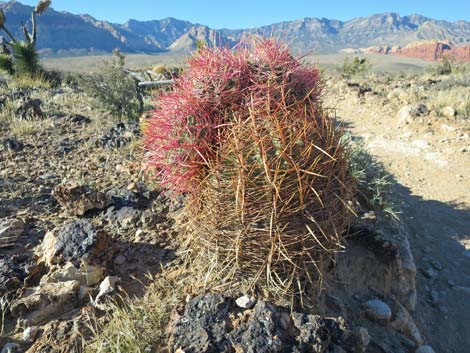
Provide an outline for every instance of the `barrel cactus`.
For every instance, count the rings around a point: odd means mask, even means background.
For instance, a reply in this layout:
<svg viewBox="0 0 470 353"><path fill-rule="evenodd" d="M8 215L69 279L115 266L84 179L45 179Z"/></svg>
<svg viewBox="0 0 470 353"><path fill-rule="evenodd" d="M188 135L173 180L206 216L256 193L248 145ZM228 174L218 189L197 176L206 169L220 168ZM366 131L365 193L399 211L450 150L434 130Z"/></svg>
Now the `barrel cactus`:
<svg viewBox="0 0 470 353"><path fill-rule="evenodd" d="M318 289L327 265L341 247L341 238L348 225L351 215L352 181L348 173L347 151L341 142L341 132L334 120L328 116L322 106L323 82L317 69L303 65L290 54L287 46L273 39L260 39L248 44L244 43L231 50L223 48L200 48L188 62L188 68L176 81L173 90L157 98L155 112L145 127L147 164L161 184L175 193L187 194L185 207L186 223L185 243L191 250L192 258L214 254L219 272L230 278L245 279L254 284L265 283L277 293L291 293L295 289L303 290L305 284L313 282Z"/></svg>

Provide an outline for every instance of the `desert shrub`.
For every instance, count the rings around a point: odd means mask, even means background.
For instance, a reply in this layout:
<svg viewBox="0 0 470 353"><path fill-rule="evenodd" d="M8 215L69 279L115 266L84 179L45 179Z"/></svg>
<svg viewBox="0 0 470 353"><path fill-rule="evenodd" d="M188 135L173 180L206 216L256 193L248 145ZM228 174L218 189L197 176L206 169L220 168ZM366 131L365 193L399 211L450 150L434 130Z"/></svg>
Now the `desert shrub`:
<svg viewBox="0 0 470 353"><path fill-rule="evenodd" d="M356 182L357 199L362 205L363 209L377 211L391 216L395 216L396 212L393 205L391 187L394 181L392 175L385 170L384 166L367 152L361 142L353 142L350 137L346 137L345 142L350 145L349 168L349 172Z"/></svg>
<svg viewBox="0 0 470 353"><path fill-rule="evenodd" d="M248 45L240 45L234 50L218 48L200 48L189 61L187 69L175 83L174 90L159 97L154 114L145 127L148 165L154 171L159 182L174 192L186 192L187 246L192 249L193 260L200 254L208 264L207 254L216 254L218 271L228 278L234 275L248 280L252 284L264 282L275 293L285 293L304 284L315 283L319 286L328 262L340 248L342 234L348 225L350 216L351 184L345 147L341 142L341 131L322 108L321 97L323 86L318 69L304 66L291 56L287 47L274 40L258 40Z"/></svg>
<svg viewBox="0 0 470 353"><path fill-rule="evenodd" d="M452 63L450 59L446 56L444 56L439 63L434 69L436 74L439 75L447 75L452 73Z"/></svg>
<svg viewBox="0 0 470 353"><path fill-rule="evenodd" d="M127 74L125 67L125 56L118 50L114 50L113 57L104 64L100 73L81 77L81 84L87 93L92 97L96 98L99 104L109 111L120 120L125 119L130 120L138 118L143 109L143 103L141 94L135 80Z"/></svg>
<svg viewBox="0 0 470 353"><path fill-rule="evenodd" d="M161 64L157 64L152 67L152 70L154 73L163 75L166 74L167 70L166 66Z"/></svg>
<svg viewBox="0 0 470 353"><path fill-rule="evenodd" d="M345 57L344 61L341 67L341 72L347 75L356 75L368 71L370 67L370 65L366 58L364 58L354 57L351 62L348 57Z"/></svg>

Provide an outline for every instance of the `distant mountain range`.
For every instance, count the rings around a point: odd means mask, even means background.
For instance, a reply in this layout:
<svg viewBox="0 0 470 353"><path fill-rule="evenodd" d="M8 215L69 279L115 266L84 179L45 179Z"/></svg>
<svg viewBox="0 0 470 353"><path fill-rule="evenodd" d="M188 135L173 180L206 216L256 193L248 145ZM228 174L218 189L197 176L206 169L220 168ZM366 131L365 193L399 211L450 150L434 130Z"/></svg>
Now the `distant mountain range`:
<svg viewBox="0 0 470 353"><path fill-rule="evenodd" d="M211 45L217 44L232 45L248 35L277 36L290 43L295 52L333 53L346 48L362 48L374 46L405 46L414 42L428 40L444 41L458 46L470 44L470 22L466 21L451 22L431 19L420 15L400 16L395 13L386 13L353 19L345 22L327 19L307 18L277 23L262 27L236 30L224 29L213 29L206 26L172 18L149 21L130 20L122 25L95 19L89 15L78 15L50 9L38 19L38 47L44 55L78 55L109 52L116 48L126 52L137 53L186 52L194 49L199 40ZM7 26L17 37L22 37L21 25L29 24L32 7L16 2L5 11L7 18Z"/></svg>

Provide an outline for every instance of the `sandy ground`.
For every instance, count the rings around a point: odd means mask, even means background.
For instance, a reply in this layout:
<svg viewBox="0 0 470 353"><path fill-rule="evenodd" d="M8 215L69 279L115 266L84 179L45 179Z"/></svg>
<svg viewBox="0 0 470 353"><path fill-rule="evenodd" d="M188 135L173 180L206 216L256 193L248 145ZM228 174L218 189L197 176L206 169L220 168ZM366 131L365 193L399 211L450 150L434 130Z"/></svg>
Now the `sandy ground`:
<svg viewBox="0 0 470 353"><path fill-rule="evenodd" d="M470 351L470 214L470 140L469 136L470 120L448 119L441 117L400 126L396 117L397 112L384 103L384 98L371 95L366 97L340 100L337 105L339 117L353 134L363 138L366 149L383 163L387 170L394 175L396 182L393 188L401 205L401 216L412 232L411 244L417 267L418 304L414 315L425 340L435 348L436 352L465 353Z"/></svg>

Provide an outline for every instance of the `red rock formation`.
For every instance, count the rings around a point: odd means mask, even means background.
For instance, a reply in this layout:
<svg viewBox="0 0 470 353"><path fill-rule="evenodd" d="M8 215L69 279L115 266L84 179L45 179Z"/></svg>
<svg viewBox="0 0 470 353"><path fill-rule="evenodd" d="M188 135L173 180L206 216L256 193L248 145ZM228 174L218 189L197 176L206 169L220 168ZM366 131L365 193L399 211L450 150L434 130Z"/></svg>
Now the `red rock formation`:
<svg viewBox="0 0 470 353"><path fill-rule="evenodd" d="M424 60L435 61L442 59L444 57L448 57L458 61L470 61L470 46L454 46L450 44L438 42L434 42L430 43L417 43L408 45L402 48L398 47L373 47L366 49L366 52L373 53L415 58L419 58Z"/></svg>

